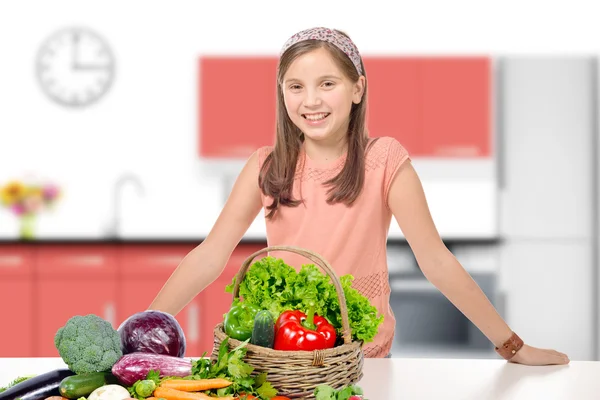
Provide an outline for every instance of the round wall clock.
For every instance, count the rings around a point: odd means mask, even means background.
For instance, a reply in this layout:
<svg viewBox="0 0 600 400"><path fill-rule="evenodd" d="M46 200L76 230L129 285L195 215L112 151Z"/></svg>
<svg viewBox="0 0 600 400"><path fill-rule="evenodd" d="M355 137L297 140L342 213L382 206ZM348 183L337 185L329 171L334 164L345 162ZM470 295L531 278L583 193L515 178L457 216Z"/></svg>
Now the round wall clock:
<svg viewBox="0 0 600 400"><path fill-rule="evenodd" d="M106 41L90 29L74 27L61 30L53 34L44 42L39 51L36 60L36 73L38 81L44 93L51 99L61 105L71 107L86 107L96 102L107 93L113 82L115 73L115 61L114 56Z"/></svg>

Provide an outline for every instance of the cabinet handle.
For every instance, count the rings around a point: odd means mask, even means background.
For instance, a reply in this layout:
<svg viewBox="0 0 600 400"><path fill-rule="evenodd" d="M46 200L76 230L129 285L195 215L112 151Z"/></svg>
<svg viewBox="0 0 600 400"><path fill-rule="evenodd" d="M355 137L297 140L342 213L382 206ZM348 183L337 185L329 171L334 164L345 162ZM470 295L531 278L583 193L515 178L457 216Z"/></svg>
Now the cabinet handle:
<svg viewBox="0 0 600 400"><path fill-rule="evenodd" d="M180 264L184 257L185 256L160 256L156 257L152 257L151 262L154 264L162 264L166 267L175 267Z"/></svg>
<svg viewBox="0 0 600 400"><path fill-rule="evenodd" d="M115 306L113 302L110 302L105 305L103 315L104 319L110 323L114 328L115 326L115 314L116 314L115 310Z"/></svg>
<svg viewBox="0 0 600 400"><path fill-rule="evenodd" d="M390 285L392 293L409 292L436 293L438 290L428 280L424 279L413 280L395 279L390 282Z"/></svg>
<svg viewBox="0 0 600 400"><path fill-rule="evenodd" d="M88 267L92 267L103 266L105 258L103 256L93 255L84 255L82 256L75 256L68 259L70 263L76 264L82 266Z"/></svg>
<svg viewBox="0 0 600 400"><path fill-rule="evenodd" d="M497 158L496 169L497 176L496 177L499 189L502 190L507 187L506 166L506 151L504 117L504 91L505 67L502 59L495 59L495 67L491 70L495 72L493 80L494 84L493 92L495 93L494 99L495 103L494 108L494 124L496 132L496 149L495 153Z"/></svg>
<svg viewBox="0 0 600 400"><path fill-rule="evenodd" d="M199 315L198 304L192 303L188 309L188 329L187 336L191 342L197 342L199 337Z"/></svg>
<svg viewBox="0 0 600 400"><path fill-rule="evenodd" d="M0 267L5 267L16 268L23 264L23 257L16 255L9 255L5 256L0 256Z"/></svg>

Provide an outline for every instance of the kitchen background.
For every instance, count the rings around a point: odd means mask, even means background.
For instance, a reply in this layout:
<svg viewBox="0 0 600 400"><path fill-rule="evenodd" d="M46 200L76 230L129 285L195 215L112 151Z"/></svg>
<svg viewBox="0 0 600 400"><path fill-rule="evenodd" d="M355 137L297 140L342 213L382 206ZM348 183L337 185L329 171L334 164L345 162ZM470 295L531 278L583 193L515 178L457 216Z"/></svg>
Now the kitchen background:
<svg viewBox="0 0 600 400"><path fill-rule="evenodd" d="M53 343L54 332L73 314L95 313L118 325L131 314L145 309L182 258L208 234L222 207L236 174L253 150L272 141L276 58L283 41L300 29L322 25L342 29L351 35L364 56L369 83L369 125L372 136L394 136L405 144L422 179L434 220L446 244L480 285L513 329L529 344L565 351L573 360L599 360L598 143L598 47L595 16L572 3L567 10L546 4L543 11L533 2L503 2L501 7L484 2L424 2L394 5L377 1L353 5L345 1L291 3L226 1L218 2L58 1L27 1L0 4L0 110L0 187L16 180L49 183L48 197L58 188L60 195L52 210L42 211L34 219L18 218L9 208L0 209L0 307L5 329L0 330L0 356L58 356ZM421 275L399 227L393 219L388 244L392 306L398 321L393 357L497 357L487 339ZM177 315L188 339L188 356L198 356L212 348L212 330L231 300L223 289L248 255L266 245L262 213L246 234L221 277Z"/></svg>

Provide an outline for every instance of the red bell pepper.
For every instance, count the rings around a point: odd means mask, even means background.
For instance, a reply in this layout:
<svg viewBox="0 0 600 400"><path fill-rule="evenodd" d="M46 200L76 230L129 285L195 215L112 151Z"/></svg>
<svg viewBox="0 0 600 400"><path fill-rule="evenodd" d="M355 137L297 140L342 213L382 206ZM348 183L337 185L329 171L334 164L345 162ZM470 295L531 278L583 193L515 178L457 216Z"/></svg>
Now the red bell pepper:
<svg viewBox="0 0 600 400"><path fill-rule="evenodd" d="M308 315L299 310L293 310L285 311L279 316L275 325L274 350L297 351L310 351L320 349L334 348L336 340L336 332L334 327L323 317L319 316L314 313L314 306L309 307Z"/></svg>

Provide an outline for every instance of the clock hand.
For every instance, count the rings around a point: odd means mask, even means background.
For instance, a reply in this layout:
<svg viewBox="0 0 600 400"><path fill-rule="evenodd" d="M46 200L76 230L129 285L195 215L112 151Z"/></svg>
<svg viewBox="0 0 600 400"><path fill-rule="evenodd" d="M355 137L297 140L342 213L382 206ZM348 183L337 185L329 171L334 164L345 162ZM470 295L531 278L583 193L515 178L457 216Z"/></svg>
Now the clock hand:
<svg viewBox="0 0 600 400"><path fill-rule="evenodd" d="M77 65L76 70L105 70L109 68L108 66L104 65L95 65L90 64L86 65Z"/></svg>
<svg viewBox="0 0 600 400"><path fill-rule="evenodd" d="M72 35L73 52L73 56L72 69L78 69L79 49L79 43L80 37L79 32L74 32L73 37Z"/></svg>

